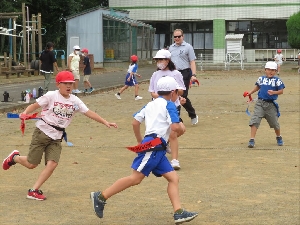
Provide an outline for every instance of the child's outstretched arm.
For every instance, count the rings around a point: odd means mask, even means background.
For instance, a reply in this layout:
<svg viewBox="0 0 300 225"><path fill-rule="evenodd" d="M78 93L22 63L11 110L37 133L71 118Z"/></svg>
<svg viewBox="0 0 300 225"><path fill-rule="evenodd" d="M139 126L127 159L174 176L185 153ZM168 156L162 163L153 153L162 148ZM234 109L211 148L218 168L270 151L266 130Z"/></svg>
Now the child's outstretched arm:
<svg viewBox="0 0 300 225"><path fill-rule="evenodd" d="M40 105L36 102L32 104L31 104L25 109L23 113L20 114L29 114L36 110L36 109L40 108Z"/></svg>
<svg viewBox="0 0 300 225"><path fill-rule="evenodd" d="M248 91L248 96L254 93L260 89L260 87L256 85L249 93Z"/></svg>
<svg viewBox="0 0 300 225"><path fill-rule="evenodd" d="M112 123L107 121L104 119L99 115L93 111L89 110L84 114L84 115L98 122L103 124L109 128L112 127L116 128L118 127L116 123Z"/></svg>
<svg viewBox="0 0 300 225"><path fill-rule="evenodd" d="M140 131L140 122L135 119L134 119L132 123L133 129L136 139L139 145L142 141L142 137Z"/></svg>

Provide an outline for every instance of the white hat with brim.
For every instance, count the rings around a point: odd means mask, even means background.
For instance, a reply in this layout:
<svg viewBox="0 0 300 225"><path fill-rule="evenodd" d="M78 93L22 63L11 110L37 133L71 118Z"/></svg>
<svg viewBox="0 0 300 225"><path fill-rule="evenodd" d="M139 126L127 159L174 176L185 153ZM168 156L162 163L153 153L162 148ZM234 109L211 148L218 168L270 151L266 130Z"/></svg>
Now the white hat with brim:
<svg viewBox="0 0 300 225"><path fill-rule="evenodd" d="M277 70L277 64L274 62L272 61L270 61L266 63L265 68L266 69L273 69Z"/></svg>
<svg viewBox="0 0 300 225"><path fill-rule="evenodd" d="M166 76L161 78L160 78L157 83L157 91L172 91L177 89L181 89L181 88L173 77Z"/></svg>
<svg viewBox="0 0 300 225"><path fill-rule="evenodd" d="M171 54L168 50L162 49L160 50L159 50L153 58L156 59L169 59L171 58Z"/></svg>
<svg viewBox="0 0 300 225"><path fill-rule="evenodd" d="M77 45L76 45L72 48L75 50L80 50L81 48Z"/></svg>

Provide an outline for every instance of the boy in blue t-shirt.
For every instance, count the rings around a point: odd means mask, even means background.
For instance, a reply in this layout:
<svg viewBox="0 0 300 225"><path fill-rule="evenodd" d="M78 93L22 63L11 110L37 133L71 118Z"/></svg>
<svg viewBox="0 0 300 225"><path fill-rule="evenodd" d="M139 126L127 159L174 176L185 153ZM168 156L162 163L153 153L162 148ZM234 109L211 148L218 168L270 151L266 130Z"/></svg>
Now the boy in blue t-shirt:
<svg viewBox="0 0 300 225"><path fill-rule="evenodd" d="M169 138L171 130L177 132L182 132L182 128L179 124L180 122L177 110L174 102L178 97L178 88L180 88L174 78L166 76L159 79L157 83L157 92L159 97L150 102L134 115L133 129L138 145L134 147L129 147L129 149L137 153L136 157L131 165L132 171L131 175L122 178L118 180L108 188L101 192L91 192L91 198L95 214L100 218L102 218L105 204L107 199L120 192L132 186L140 184L144 178L152 172L157 177L163 176L168 182L168 186L167 191L174 210L174 222L177 224L190 221L197 217L198 213L185 211L181 206L179 196L179 188L178 190L179 179L177 174L174 170L166 156L166 143ZM145 121L145 126L146 128L144 137L143 138L140 132L140 124Z"/></svg>
<svg viewBox="0 0 300 225"><path fill-rule="evenodd" d="M248 93L248 96L252 94L258 90L258 99L255 105L254 112L249 122L249 126L251 127L251 135L248 146L249 148L253 148L255 145L255 141L254 141L256 133L262 119L265 118L269 124L270 128L274 128L276 136L277 144L282 147L283 141L280 132L280 126L278 122L278 119L280 115L279 110L279 104L275 101L278 97L278 95L283 94L283 90L285 86L280 78L275 77L277 70L277 63L270 61L265 64L265 75L258 78L253 89Z"/></svg>
<svg viewBox="0 0 300 225"><path fill-rule="evenodd" d="M91 73L90 59L88 55L88 49L86 48L84 48L80 51L82 52L84 57L83 62L83 68L84 80L83 78L84 86L85 90L83 91L86 93L90 93L95 90L94 89L91 84L89 80Z"/></svg>

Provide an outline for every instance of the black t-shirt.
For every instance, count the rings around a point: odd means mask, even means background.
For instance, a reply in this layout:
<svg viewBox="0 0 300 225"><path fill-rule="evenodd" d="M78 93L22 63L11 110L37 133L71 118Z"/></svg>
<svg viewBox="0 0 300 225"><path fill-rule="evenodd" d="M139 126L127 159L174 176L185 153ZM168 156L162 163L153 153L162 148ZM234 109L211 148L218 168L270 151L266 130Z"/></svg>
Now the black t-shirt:
<svg viewBox="0 0 300 225"><path fill-rule="evenodd" d="M42 52L40 58L38 59L40 59L42 63L41 66L41 70L48 72L53 71L53 63L57 61L53 52L51 51L46 50Z"/></svg>
<svg viewBox="0 0 300 225"><path fill-rule="evenodd" d="M84 69L84 75L90 75L91 73L90 60L88 56L85 56L84 59L83 63L86 67Z"/></svg>

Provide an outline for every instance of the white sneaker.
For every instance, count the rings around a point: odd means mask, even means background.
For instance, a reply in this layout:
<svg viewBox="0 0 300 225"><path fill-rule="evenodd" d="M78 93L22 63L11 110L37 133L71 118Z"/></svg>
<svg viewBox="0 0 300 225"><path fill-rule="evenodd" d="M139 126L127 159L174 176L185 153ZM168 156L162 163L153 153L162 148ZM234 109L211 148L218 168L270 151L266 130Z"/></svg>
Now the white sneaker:
<svg viewBox="0 0 300 225"><path fill-rule="evenodd" d="M196 118L191 119L191 123L192 125L196 125L198 122L198 116L194 117Z"/></svg>
<svg viewBox="0 0 300 225"><path fill-rule="evenodd" d="M115 97L120 100L121 100L120 94L119 96L116 92Z"/></svg>
<svg viewBox="0 0 300 225"><path fill-rule="evenodd" d="M135 100L140 100L144 98L142 97L139 96L135 97Z"/></svg>
<svg viewBox="0 0 300 225"><path fill-rule="evenodd" d="M172 166L174 170L180 170L180 168L179 161L175 159L174 158L171 162L171 166Z"/></svg>
<svg viewBox="0 0 300 225"><path fill-rule="evenodd" d="M83 92L77 89L73 91L75 92L73 93L81 93Z"/></svg>

